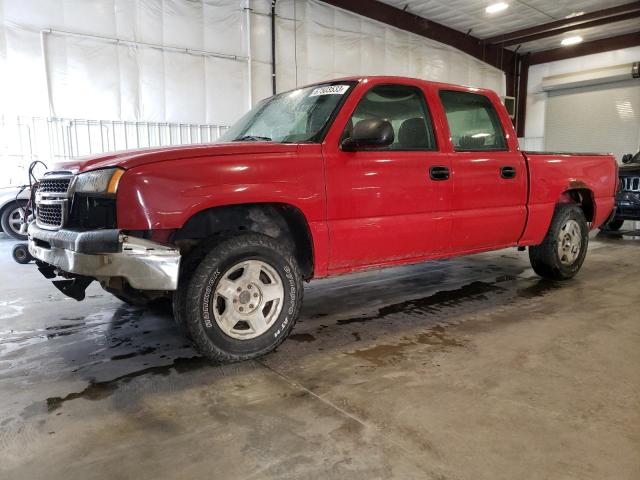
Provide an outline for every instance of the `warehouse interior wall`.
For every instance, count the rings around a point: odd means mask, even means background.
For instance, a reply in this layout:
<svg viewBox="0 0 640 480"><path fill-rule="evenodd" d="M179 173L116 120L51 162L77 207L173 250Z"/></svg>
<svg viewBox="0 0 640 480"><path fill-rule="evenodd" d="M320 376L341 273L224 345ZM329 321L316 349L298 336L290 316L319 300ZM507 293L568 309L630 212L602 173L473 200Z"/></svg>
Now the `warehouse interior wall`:
<svg viewBox="0 0 640 480"><path fill-rule="evenodd" d="M415 77L430 80L489 88L505 95L505 77L502 71L449 46L314 0L278 0L276 7L276 37L277 41L276 66L278 91L285 91L301 85L333 78L356 75L395 75ZM256 100L271 95L271 57L270 44L263 39L270 38L270 0L252 0L251 48L253 76L253 96Z"/></svg>
<svg viewBox="0 0 640 480"><path fill-rule="evenodd" d="M2 71L2 107L6 115L50 115L56 117L226 124L231 123L249 108L249 76L246 14L241 1L224 0L195 2L184 0L0 0L2 20L0 27L0 59Z"/></svg>
<svg viewBox="0 0 640 480"><path fill-rule="evenodd" d="M551 76L581 72L588 70L597 69L636 62L640 61L640 47L628 48L536 65L530 67L527 88L527 101L525 131L526 137L520 140L521 148L531 150L543 150L547 148L545 138L546 118L550 93L542 90L543 78ZM617 108L612 97L611 109ZM640 89L640 84L636 88Z"/></svg>
<svg viewBox="0 0 640 480"><path fill-rule="evenodd" d="M58 117L226 124L232 123L259 99L271 95L270 0L66 0L0 0L0 75L3 113L18 115L53 115ZM386 74L414 76L426 79L488 87L504 94L504 76L501 71L448 46L359 16L313 0L279 0L276 7L277 71L278 91L284 91L307 83L348 75Z"/></svg>
<svg viewBox="0 0 640 480"><path fill-rule="evenodd" d="M271 0L0 0L0 138L0 156L22 168L33 159L63 159L117 149L212 141L259 100L272 95ZM505 77L503 72L449 46L425 38L313 0L278 0L276 6L276 77L278 93L313 82L346 76L379 74L411 76L430 80L486 87L505 94Z"/></svg>

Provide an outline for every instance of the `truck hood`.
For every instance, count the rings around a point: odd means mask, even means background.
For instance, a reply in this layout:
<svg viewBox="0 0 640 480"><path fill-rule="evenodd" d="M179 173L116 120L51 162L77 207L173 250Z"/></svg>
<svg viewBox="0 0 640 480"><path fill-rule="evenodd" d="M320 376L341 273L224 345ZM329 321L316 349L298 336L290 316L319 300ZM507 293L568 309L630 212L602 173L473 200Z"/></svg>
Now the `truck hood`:
<svg viewBox="0 0 640 480"><path fill-rule="evenodd" d="M56 170L68 170L79 173L97 169L112 167L118 167L129 169L146 164L187 158L244 154L260 154L283 153L294 151L298 148L296 144L286 144L266 142L234 142L228 143L193 145L132 150L96 155L58 163L52 168Z"/></svg>

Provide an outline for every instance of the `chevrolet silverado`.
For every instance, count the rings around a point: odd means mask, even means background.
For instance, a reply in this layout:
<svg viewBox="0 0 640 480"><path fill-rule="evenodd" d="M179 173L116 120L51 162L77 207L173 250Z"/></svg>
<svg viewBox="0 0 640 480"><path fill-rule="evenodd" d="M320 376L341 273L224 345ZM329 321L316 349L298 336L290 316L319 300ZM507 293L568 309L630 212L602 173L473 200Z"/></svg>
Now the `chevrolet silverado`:
<svg viewBox="0 0 640 480"><path fill-rule="evenodd" d="M58 166L44 175L34 188L35 219L28 226L29 248L40 271L68 296L81 300L88 284L95 280L121 300L135 304L170 298L176 322L204 356L217 361L235 361L260 356L278 347L292 329L300 311L304 281L345 273L513 247L528 248L532 268L544 278L571 279L582 266L587 250L589 230L604 224L612 212L617 184L617 164L611 155L522 152L519 147L512 123L498 96L492 91L399 77L345 78L299 88L261 101L213 144L171 147L105 154Z"/></svg>

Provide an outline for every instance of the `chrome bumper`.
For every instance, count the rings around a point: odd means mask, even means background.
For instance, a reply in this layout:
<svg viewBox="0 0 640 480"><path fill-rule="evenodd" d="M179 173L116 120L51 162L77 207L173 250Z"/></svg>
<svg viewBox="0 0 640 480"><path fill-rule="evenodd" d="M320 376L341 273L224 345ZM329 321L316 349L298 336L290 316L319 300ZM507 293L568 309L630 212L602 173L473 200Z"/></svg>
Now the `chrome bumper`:
<svg viewBox="0 0 640 480"><path fill-rule="evenodd" d="M28 228L29 250L32 256L65 272L95 278L99 281L114 277L126 278L131 287L142 290L177 290L180 260L181 256L178 250L147 240L125 235L118 230L75 231L62 229L57 231L44 230L32 222Z"/></svg>

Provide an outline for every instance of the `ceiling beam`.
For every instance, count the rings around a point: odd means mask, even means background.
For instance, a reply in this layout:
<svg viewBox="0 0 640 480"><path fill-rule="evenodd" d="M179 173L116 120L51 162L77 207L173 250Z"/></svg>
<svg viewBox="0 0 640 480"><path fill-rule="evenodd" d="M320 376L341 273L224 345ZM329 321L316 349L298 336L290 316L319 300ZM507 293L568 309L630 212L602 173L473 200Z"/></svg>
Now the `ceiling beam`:
<svg viewBox="0 0 640 480"><path fill-rule="evenodd" d="M515 56L513 52L500 46L486 45L481 43L479 39L475 37L426 19L406 11L381 2L377 0L321 0L325 3L380 22L451 46L478 59L506 72L513 71L515 63Z"/></svg>
<svg viewBox="0 0 640 480"><path fill-rule="evenodd" d="M586 42L571 46L567 46L539 52L531 53L528 60L529 65L533 65L598 53L632 47L640 46L640 31L632 33Z"/></svg>
<svg viewBox="0 0 640 480"><path fill-rule="evenodd" d="M597 21L602 22L590 26L595 26L618 21L625 20L624 15L631 15L627 18L635 18L640 10L640 0L620 6L604 9L574 17L564 19L536 26L507 33L484 39L482 43L489 44L499 44L505 46L523 43L522 38L537 36L529 41L559 34L573 29L582 28L589 28L584 25ZM617 18L613 20L605 20L612 17Z"/></svg>
<svg viewBox="0 0 640 480"><path fill-rule="evenodd" d="M640 10L636 11L590 21L583 23L578 26L569 26L535 34L525 36L498 43L504 47L525 43L540 39L554 36L579 29L584 29L627 20L640 17Z"/></svg>

